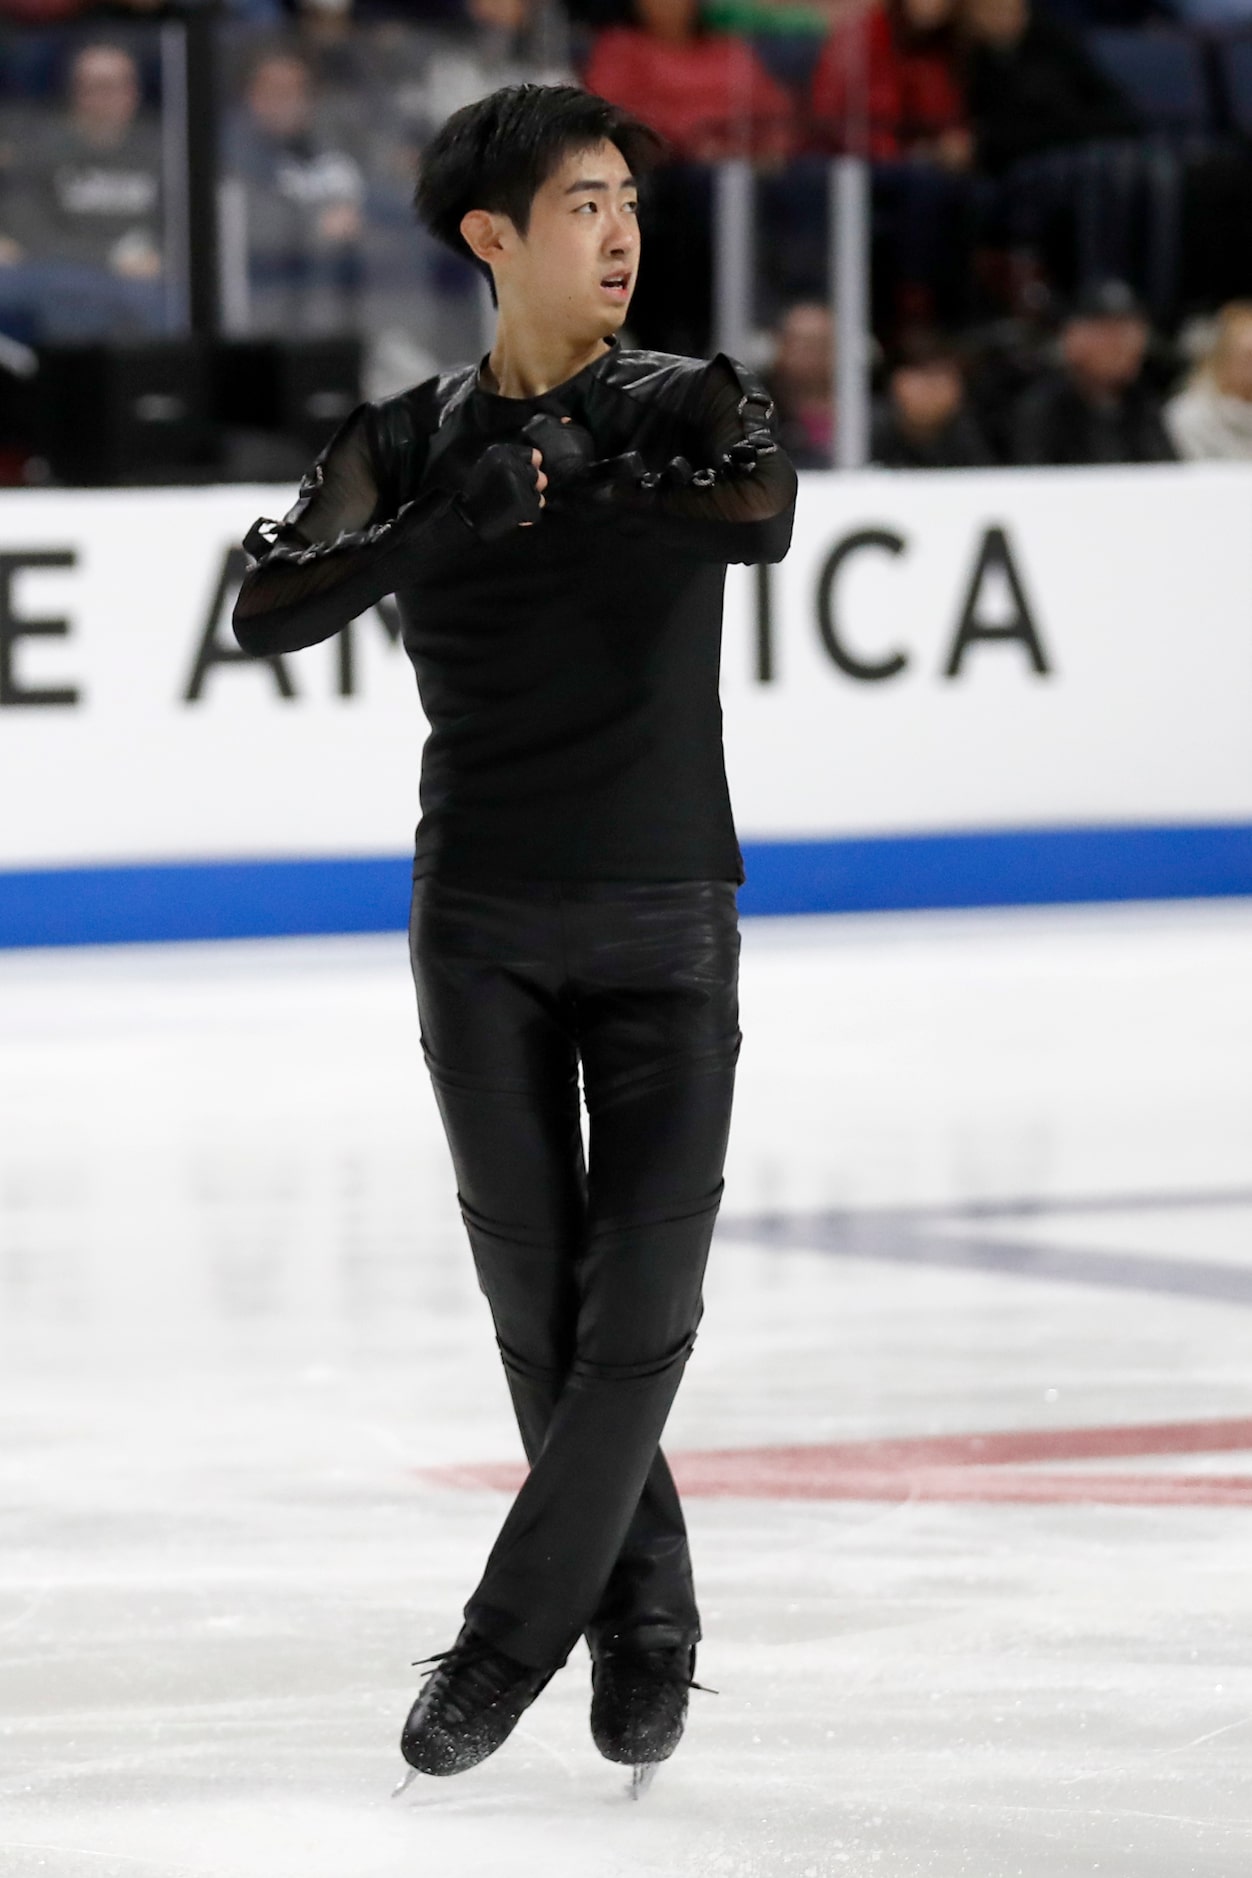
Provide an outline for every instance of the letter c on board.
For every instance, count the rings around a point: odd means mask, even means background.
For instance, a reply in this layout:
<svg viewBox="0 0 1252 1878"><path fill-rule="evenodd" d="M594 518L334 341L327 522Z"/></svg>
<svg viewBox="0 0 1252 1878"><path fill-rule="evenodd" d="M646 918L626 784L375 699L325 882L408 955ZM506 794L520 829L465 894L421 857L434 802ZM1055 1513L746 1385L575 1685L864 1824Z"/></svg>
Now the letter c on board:
<svg viewBox="0 0 1252 1878"><path fill-rule="evenodd" d="M847 558L863 549L876 548L897 556L905 550L906 543L903 537L889 529L864 529L845 537L832 549L822 568L817 587L817 619L823 644L836 666L848 676L859 681L872 682L890 679L905 669L909 659L904 652L896 652L875 663L860 659L851 652L841 638L835 610L835 585L840 572Z"/></svg>

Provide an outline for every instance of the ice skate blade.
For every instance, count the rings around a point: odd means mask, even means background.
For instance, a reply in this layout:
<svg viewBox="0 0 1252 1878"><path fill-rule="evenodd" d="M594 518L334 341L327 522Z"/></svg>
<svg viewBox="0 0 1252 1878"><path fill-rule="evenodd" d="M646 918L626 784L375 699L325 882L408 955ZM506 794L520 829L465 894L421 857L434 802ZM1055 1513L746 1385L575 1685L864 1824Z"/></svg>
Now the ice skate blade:
<svg viewBox="0 0 1252 1878"><path fill-rule="evenodd" d="M640 1800L648 1790L657 1773L657 1763L636 1764L632 1769L632 1777L629 1792L632 1799L636 1801Z"/></svg>
<svg viewBox="0 0 1252 1878"><path fill-rule="evenodd" d="M400 1781L393 1789L391 1795L392 1800L401 1797L418 1777L418 1769L409 1766Z"/></svg>

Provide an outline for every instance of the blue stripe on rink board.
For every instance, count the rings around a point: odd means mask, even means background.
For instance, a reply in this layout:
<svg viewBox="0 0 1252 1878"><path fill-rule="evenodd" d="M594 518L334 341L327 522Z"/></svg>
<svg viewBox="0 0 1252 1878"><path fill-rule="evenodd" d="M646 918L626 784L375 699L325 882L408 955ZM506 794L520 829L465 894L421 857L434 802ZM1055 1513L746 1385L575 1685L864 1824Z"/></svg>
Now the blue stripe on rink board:
<svg viewBox="0 0 1252 1878"><path fill-rule="evenodd" d="M48 946L399 930L407 923L411 859L392 857L280 859L170 863L0 873L0 947Z"/></svg>
<svg viewBox="0 0 1252 1878"><path fill-rule="evenodd" d="M1252 824L1129 826L991 831L743 844L748 882L740 895L741 912L774 914L839 911L866 911L1221 896L1252 894Z"/></svg>
<svg viewBox="0 0 1252 1878"><path fill-rule="evenodd" d="M1218 896L1252 894L1252 825L1221 825L1028 830L743 843L748 880L739 897L743 914L769 915ZM16 947L398 930L407 922L410 869L408 857L372 856L187 862L0 871L0 946Z"/></svg>

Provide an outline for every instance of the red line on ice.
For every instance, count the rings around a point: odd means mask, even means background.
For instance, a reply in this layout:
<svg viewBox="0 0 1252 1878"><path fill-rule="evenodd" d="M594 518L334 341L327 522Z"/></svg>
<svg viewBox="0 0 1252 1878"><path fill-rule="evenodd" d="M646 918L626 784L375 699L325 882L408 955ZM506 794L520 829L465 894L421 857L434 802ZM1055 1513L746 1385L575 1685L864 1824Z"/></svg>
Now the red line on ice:
<svg viewBox="0 0 1252 1878"><path fill-rule="evenodd" d="M1039 1463L1252 1450L1252 1418L1191 1422L906 1438L677 1453L668 1456L681 1492L690 1497L742 1497L758 1499L1066 1503L1146 1505L1252 1505L1252 1475L1164 1474L1132 1471L1091 1473L1046 1471ZM444 1486L516 1491L526 1470L513 1462L422 1468L421 1478Z"/></svg>

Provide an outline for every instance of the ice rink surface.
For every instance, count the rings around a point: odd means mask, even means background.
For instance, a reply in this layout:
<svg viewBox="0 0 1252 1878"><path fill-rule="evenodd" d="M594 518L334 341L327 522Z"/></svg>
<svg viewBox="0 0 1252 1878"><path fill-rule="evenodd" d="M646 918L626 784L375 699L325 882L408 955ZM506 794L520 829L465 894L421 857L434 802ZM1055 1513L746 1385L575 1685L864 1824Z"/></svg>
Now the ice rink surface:
<svg viewBox="0 0 1252 1878"><path fill-rule="evenodd" d="M1219 905L767 922L745 926L740 1092L703 1329L667 1438L687 1499L706 1628L687 1739L640 1806L590 1744L582 1648L497 1756L473 1773L389 1799L417 1659L447 1645L500 1517L519 1453L420 1058L402 937L0 956L0 1666L0 1873L29 1878L1080 1878L1245 1878L1252 1850L1252 905Z"/></svg>

